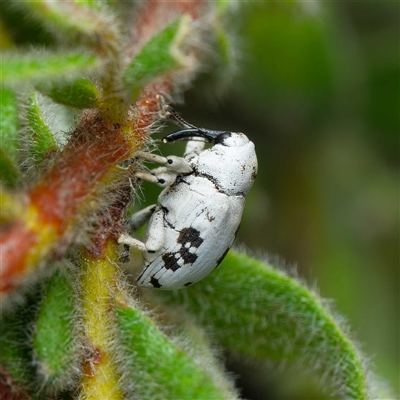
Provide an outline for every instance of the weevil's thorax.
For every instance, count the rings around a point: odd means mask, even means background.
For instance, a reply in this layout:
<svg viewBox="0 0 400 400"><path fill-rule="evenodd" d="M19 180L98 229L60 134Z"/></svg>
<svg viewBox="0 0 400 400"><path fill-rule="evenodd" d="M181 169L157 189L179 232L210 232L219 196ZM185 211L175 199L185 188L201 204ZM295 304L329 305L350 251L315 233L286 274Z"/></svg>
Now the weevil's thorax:
<svg viewBox="0 0 400 400"><path fill-rule="evenodd" d="M241 195L246 196L253 183L257 173L257 160L254 145L244 134L240 133L225 132L219 136L212 147L201 152L196 158L191 160L194 169L196 174L206 177L215 184L218 190L229 195Z"/></svg>

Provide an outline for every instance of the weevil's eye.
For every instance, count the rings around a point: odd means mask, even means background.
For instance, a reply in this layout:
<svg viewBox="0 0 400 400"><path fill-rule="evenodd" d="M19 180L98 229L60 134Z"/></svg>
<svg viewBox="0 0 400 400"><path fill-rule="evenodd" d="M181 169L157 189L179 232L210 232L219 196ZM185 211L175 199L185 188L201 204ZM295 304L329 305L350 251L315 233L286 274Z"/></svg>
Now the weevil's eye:
<svg viewBox="0 0 400 400"><path fill-rule="evenodd" d="M232 132L230 132L226 131L218 135L215 139L214 143L216 144L220 144L225 145L225 140L229 139L232 135Z"/></svg>

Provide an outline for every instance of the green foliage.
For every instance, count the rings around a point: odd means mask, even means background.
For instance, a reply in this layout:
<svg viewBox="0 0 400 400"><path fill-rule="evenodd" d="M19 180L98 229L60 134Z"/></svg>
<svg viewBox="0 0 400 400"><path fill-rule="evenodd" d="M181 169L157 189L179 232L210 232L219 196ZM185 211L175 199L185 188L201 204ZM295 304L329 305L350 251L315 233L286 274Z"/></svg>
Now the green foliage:
<svg viewBox="0 0 400 400"><path fill-rule="evenodd" d="M17 159L18 139L18 112L17 101L13 92L10 89L2 88L0 90L0 179L9 186L14 186L18 180L19 174L16 164Z"/></svg>
<svg viewBox="0 0 400 400"><path fill-rule="evenodd" d="M21 54L17 56L7 53L3 54L0 75L0 79L4 82L10 83L19 82L23 82L29 80L47 80L55 77L59 77L65 74L67 75L84 71L95 66L97 59L92 55L79 52L74 52L57 54L45 52L39 52L34 52Z"/></svg>
<svg viewBox="0 0 400 400"><path fill-rule="evenodd" d="M199 354L195 355L200 361L186 352L188 347L194 347L185 337L186 349L176 339L174 343L161 332L151 319L140 311L125 307L118 306L116 309L118 326L120 331L123 344L126 349L125 354L129 368L129 376L135 384L135 388L140 397L144 399L234 399L234 394L220 385L223 381L221 375L218 371L205 371L212 360L204 359L204 355ZM196 349L200 352L204 353L204 349Z"/></svg>
<svg viewBox="0 0 400 400"><path fill-rule="evenodd" d="M162 299L169 304L184 305L188 312L194 315L201 325L208 327L214 338L225 347L234 351L248 356L278 360L291 360L300 365L307 365L312 369L318 370L333 381L333 387L343 395L356 399L367 399L367 378L362 359L356 348L319 297L295 279L268 265L245 255L231 251L217 270L202 281L183 291L168 292L162 293Z"/></svg>
<svg viewBox="0 0 400 400"><path fill-rule="evenodd" d="M0 118L1 140L1 147L8 155L14 162L16 159L18 144L18 113L17 102L14 93L10 90L2 87L0 94Z"/></svg>
<svg viewBox="0 0 400 400"><path fill-rule="evenodd" d="M37 94L33 93L30 98L30 103L27 108L27 125L28 133L32 140L31 152L36 164L40 166L44 160L45 160L49 153L57 150L57 146L52 132L43 118L42 113L37 100Z"/></svg>
<svg viewBox="0 0 400 400"><path fill-rule="evenodd" d="M16 167L15 165L10 159L3 149L0 148L0 178L3 183L7 186L10 187L14 187L16 184L20 176L19 177L19 172Z"/></svg>
<svg viewBox="0 0 400 400"><path fill-rule="evenodd" d="M2 312L0 322L0 363L2 370L17 387L30 388L34 386L33 380L34 370L32 362L32 350L29 344L29 328L33 320L37 298L37 294L28 294L21 303L9 310Z"/></svg>
<svg viewBox="0 0 400 400"><path fill-rule="evenodd" d="M91 108L99 105L101 100L101 96L97 87L88 78L79 78L72 81L68 81L64 83L58 83L55 85L47 85L44 83L38 86L40 91L50 97L56 102L68 106L79 108Z"/></svg>
<svg viewBox="0 0 400 400"><path fill-rule="evenodd" d="M168 73L184 65L186 61L183 55L179 55L179 46L182 38L189 33L187 25L189 21L185 16L174 21L162 30L145 45L129 65L126 70L123 77L123 82L127 89L131 92L133 96L137 95L139 89L150 80L160 75Z"/></svg>
<svg viewBox="0 0 400 400"><path fill-rule="evenodd" d="M66 272L57 271L50 278L37 314L33 336L33 349L35 361L40 378L48 388L51 391L59 390L62 385L68 382L74 367L77 369L76 365L76 360L79 355L74 345L76 333L74 330L74 311L76 307L74 303L75 298L74 291L70 282L70 277L65 276Z"/></svg>
<svg viewBox="0 0 400 400"><path fill-rule="evenodd" d="M41 0L35 1L14 2L14 7L19 8L30 15L35 19L39 21L55 35L59 41L64 42L70 40L72 44L76 44L77 40L81 41L83 45L88 45L92 47L99 44L97 39L106 37L111 40L115 40L114 26L110 23L112 13L111 9L104 9L104 15L101 12L103 8L100 2L94 1L51 2Z"/></svg>

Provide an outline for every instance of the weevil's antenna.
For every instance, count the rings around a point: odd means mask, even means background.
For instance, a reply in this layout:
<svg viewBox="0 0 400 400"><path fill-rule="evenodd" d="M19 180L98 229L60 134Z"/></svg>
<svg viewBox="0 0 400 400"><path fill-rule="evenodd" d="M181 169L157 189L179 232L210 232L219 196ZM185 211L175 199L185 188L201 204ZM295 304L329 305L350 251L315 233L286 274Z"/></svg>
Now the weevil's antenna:
<svg viewBox="0 0 400 400"><path fill-rule="evenodd" d="M159 113L162 118L169 119L173 121L174 123L180 127L188 129L198 129L198 128L184 120L171 106L165 103L165 99L162 95L158 94L157 97L158 105L159 109Z"/></svg>

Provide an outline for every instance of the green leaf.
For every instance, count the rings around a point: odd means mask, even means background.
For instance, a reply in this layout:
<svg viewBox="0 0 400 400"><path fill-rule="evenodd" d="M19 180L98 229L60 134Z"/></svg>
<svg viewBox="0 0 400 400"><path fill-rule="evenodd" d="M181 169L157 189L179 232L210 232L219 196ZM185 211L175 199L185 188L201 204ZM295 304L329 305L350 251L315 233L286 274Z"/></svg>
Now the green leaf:
<svg viewBox="0 0 400 400"><path fill-rule="evenodd" d="M41 165L49 153L57 151L57 146L52 132L43 118L41 110L39 106L36 93L33 93L30 98L30 103L27 108L28 132L32 140L31 151L33 157L37 165Z"/></svg>
<svg viewBox="0 0 400 400"><path fill-rule="evenodd" d="M43 84L38 86L38 89L44 94L50 97L56 102L65 105L80 108L89 108L97 106L101 99L100 93L96 86L88 78L80 78L73 81L66 82L49 85Z"/></svg>
<svg viewBox="0 0 400 400"><path fill-rule="evenodd" d="M347 332L343 330L316 293L304 286L295 279L272 267L245 255L231 251L218 269L203 280L184 290L161 293L166 303L185 304L189 312L195 314L200 324L209 328L214 338L224 346L237 352L250 356L276 360L291 360L312 370L317 370L331 379L333 390L345 396L356 399L367 399L367 374L362 357L354 344L349 338Z"/></svg>
<svg viewBox="0 0 400 400"><path fill-rule="evenodd" d="M141 311L118 305L116 309L117 313L117 322L125 349L124 358L128 363L128 371L124 371L135 384L135 391L139 398L156 400L160 399L232 399L236 398L232 391L228 389L226 383L217 380L221 379L218 373L208 374L205 371L213 361L195 362L176 341L172 341L160 331L148 317L144 315Z"/></svg>
<svg viewBox="0 0 400 400"><path fill-rule="evenodd" d="M77 365L77 353L74 339L76 334L73 323L74 321L74 291L70 284L70 280L67 275L57 270L52 276L49 281L42 300L37 317L33 339L33 347L35 360L41 380L53 391L57 389L59 390L68 383L74 370L78 370Z"/></svg>
<svg viewBox="0 0 400 400"><path fill-rule="evenodd" d="M19 177L19 172L16 165L18 142L18 111L16 98L13 92L10 89L2 88L0 90L0 178L9 186L14 187Z"/></svg>
<svg viewBox="0 0 400 400"><path fill-rule="evenodd" d="M71 39L75 45L78 39L81 44L87 43L98 48L102 46L106 47L118 40L117 30L114 27L112 14L108 8L104 7L104 1L56 1L36 0L34 1L13 1L14 6L23 9L25 12L30 14L46 26L65 43L66 40ZM99 12L100 10L104 10L103 14Z"/></svg>
<svg viewBox="0 0 400 400"><path fill-rule="evenodd" d="M84 72L96 65L97 58L89 54L77 53L64 53L57 54L46 52L32 52L27 54L3 53L3 57L1 65L0 78L3 82L17 83L32 79L37 80L44 80L53 79L59 75Z"/></svg>
<svg viewBox="0 0 400 400"><path fill-rule="evenodd" d="M151 80L188 64L189 60L188 57L184 56L180 49L183 39L190 33L189 24L191 20L185 15L171 23L150 40L143 47L129 65L124 73L123 80L124 85L129 92L134 96L137 94L140 88Z"/></svg>
<svg viewBox="0 0 400 400"><path fill-rule="evenodd" d="M0 88L0 132L1 136L0 144L1 148L5 151L10 159L14 162L16 158L18 143L18 111L16 98L13 92L9 89L5 88Z"/></svg>
<svg viewBox="0 0 400 400"><path fill-rule="evenodd" d="M7 186L11 188L15 187L20 177L19 171L15 165L10 159L3 149L0 148L0 180Z"/></svg>
<svg viewBox="0 0 400 400"><path fill-rule="evenodd" d="M0 373L9 377L13 384L17 386L20 390L32 388L34 372L29 345L29 334L30 328L34 314L34 310L36 302L36 298L30 293L21 305L15 305L6 311L2 309L0 324Z"/></svg>

